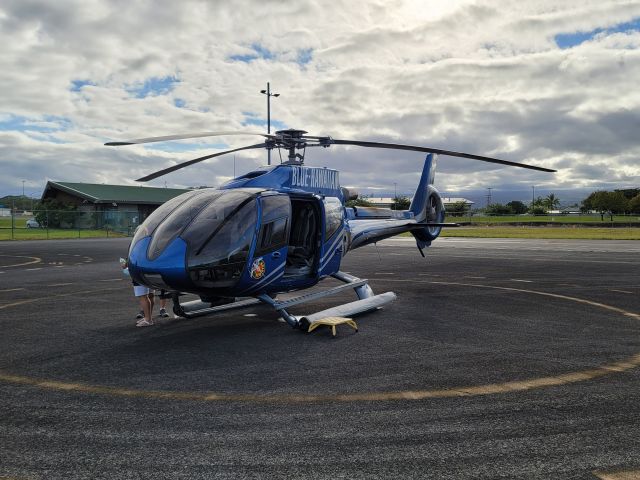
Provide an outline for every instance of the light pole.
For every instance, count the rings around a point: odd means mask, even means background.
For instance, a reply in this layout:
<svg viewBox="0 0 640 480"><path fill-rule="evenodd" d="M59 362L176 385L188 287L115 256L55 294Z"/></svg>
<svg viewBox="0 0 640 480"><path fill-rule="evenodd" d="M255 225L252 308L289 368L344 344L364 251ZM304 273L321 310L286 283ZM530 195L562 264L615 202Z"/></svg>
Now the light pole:
<svg viewBox="0 0 640 480"><path fill-rule="evenodd" d="M260 93L265 94L267 97L267 110L268 130L268 134L270 134L270 96L277 97L281 94L277 93L272 93L270 90L270 84L271 83L267 82L267 89L265 90L261 90ZM268 165L271 165L271 150L272 149L268 148Z"/></svg>
<svg viewBox="0 0 640 480"><path fill-rule="evenodd" d="M487 190L488 190L487 199L487 208L491 203L492 199L491 194L491 190L494 188L492 187L488 187Z"/></svg>
<svg viewBox="0 0 640 480"><path fill-rule="evenodd" d="M25 184L25 180L22 180L22 194L23 198L25 196L24 189Z"/></svg>
<svg viewBox="0 0 640 480"><path fill-rule="evenodd" d="M535 187L536 186L532 185L532 201L531 205L533 208L535 201Z"/></svg>
<svg viewBox="0 0 640 480"><path fill-rule="evenodd" d="M394 191L395 197L393 197L397 199L398 198L397 193L397 184L398 183L394 182Z"/></svg>

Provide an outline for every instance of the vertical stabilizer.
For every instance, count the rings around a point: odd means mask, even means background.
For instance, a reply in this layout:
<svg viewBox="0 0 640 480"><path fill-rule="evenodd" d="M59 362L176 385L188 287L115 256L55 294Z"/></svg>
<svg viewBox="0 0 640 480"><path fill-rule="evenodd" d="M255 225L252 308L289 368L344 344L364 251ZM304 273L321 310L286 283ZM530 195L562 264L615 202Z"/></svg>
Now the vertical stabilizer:
<svg viewBox="0 0 640 480"><path fill-rule="evenodd" d="M425 160L422 175L409 209L418 223L441 223L444 221L445 213L443 202L434 184L437 156L434 154L428 154ZM425 226L424 228L410 231L416 239L417 245L422 254L422 249L430 245L433 240L439 236L442 226Z"/></svg>
<svg viewBox="0 0 640 480"><path fill-rule="evenodd" d="M429 195L429 186L433 186L437 161L437 155L429 153L426 157L421 177L409 209L418 221L425 221L427 218L427 206Z"/></svg>

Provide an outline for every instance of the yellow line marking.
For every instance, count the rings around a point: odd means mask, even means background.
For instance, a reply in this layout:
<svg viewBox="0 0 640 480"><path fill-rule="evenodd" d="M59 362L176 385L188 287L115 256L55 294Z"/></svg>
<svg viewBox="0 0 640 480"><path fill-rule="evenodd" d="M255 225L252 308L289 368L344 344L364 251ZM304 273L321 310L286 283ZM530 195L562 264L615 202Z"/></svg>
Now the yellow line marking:
<svg viewBox="0 0 640 480"><path fill-rule="evenodd" d="M11 292L26 290L23 288L12 288L14 289L10 289L0 290L0 293Z"/></svg>
<svg viewBox="0 0 640 480"><path fill-rule="evenodd" d="M504 287L475 284L468 284L453 282L442 282L432 281L427 283L446 285L469 286L480 288L486 288L509 291L534 294L571 301L609 310L632 318L640 320L640 314L633 313L620 308L580 298L546 292L515 288L511 287ZM393 281L390 279L385 279L385 281Z"/></svg>
<svg viewBox="0 0 640 480"><path fill-rule="evenodd" d="M229 394L210 392L187 392L144 390L42 379L16 375L0 371L0 381L37 387L45 389L81 393L159 399L202 401L227 401L269 403L345 402L364 401L386 401L465 397L509 393L570 384L599 378L612 373L620 373L640 366L640 353L620 361L581 371L526 380L444 389L397 391L344 394ZM444 285L467 286L526 293L545 296L582 303L622 314L640 320L640 315L612 306L579 298L544 292L506 287L449 282L419 281L421 283ZM47 299L43 297L1 306L0 309ZM104 291L104 289L55 295L49 298ZM394 280L399 282L416 280ZM385 278L386 282L393 280ZM113 288L105 290L117 290Z"/></svg>
<svg viewBox="0 0 640 480"><path fill-rule="evenodd" d="M42 259L38 257L27 256L17 255L0 255L0 257L24 258L32 259L33 260L27 262L15 264L5 265L0 265L0 268L7 268L21 266L29 265L42 262Z"/></svg>
<svg viewBox="0 0 640 480"><path fill-rule="evenodd" d="M593 474L602 480L640 480L640 470L635 470L633 471L626 471L610 472L606 472L594 471Z"/></svg>
<svg viewBox="0 0 640 480"><path fill-rule="evenodd" d="M263 403L296 403L329 402L420 400L438 398L449 398L479 396L532 390L541 388L565 385L598 378L614 372L618 373L640 366L640 353L624 360L588 370L528 380L446 389L442 389L341 394L227 394L211 392L187 392L144 390L33 378L0 372L0 380L5 382L32 386L45 389L80 393L156 399L203 401L229 401Z"/></svg>
<svg viewBox="0 0 640 480"><path fill-rule="evenodd" d="M613 289L609 289L609 291L621 293L630 294L634 294L634 292L629 291L625 290Z"/></svg>
<svg viewBox="0 0 640 480"><path fill-rule="evenodd" d="M93 290L79 291L61 294L57 294L46 297L42 297L23 300L20 301L2 305L0 305L0 310L2 310L11 307L18 306L26 304L33 303L40 301L49 300L53 298L65 297L70 296L91 293L96 293L113 290L118 290L121 288L117 288L104 288Z"/></svg>
<svg viewBox="0 0 640 480"><path fill-rule="evenodd" d="M616 312L629 317L640 320L640 314L633 313L620 308L580 298L546 292L510 287L503 287L478 284L455 282L416 280L381 278L380 281L389 282L399 282L422 283L457 286L462 286L491 289L533 294L555 298L572 301ZM376 280L374 277L369 280Z"/></svg>

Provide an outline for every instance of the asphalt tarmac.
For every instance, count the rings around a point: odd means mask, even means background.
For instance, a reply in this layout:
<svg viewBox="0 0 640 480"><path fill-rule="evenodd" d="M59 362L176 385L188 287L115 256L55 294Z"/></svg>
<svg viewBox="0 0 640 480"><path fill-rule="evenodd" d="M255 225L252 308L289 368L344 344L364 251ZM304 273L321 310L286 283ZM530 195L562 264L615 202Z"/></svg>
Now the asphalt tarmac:
<svg viewBox="0 0 640 480"><path fill-rule="evenodd" d="M260 307L190 320L167 318L148 328L135 328L136 304L129 281L121 274L117 258L125 256L129 239L0 242L0 479L117 479L301 478L326 479L415 478L459 479L474 478L640 478L640 241L488 240L439 238L423 260L411 240L390 240L349 253L342 270L369 280L374 292L395 291L399 299L381 310L357 318L359 333L342 325L335 340L324 327L306 335L283 324L275 313ZM294 314L311 313L357 297L350 293L291 309Z"/></svg>

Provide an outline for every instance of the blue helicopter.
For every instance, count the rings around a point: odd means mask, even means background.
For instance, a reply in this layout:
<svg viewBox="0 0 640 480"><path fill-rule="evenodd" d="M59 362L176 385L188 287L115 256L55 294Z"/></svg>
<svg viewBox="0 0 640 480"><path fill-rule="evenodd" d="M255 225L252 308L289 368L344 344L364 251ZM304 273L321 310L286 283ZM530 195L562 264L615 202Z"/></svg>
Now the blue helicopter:
<svg viewBox="0 0 640 480"><path fill-rule="evenodd" d="M261 304L273 307L290 326L307 331L311 323L322 318L334 316L346 317L378 308L396 299L393 291L375 295L366 281L340 271L341 260L348 251L406 232L412 233L421 254L439 235L443 227L456 225L444 223L445 209L434 183L436 156L440 154L548 172L555 170L488 157L420 146L308 136L304 130L287 129L271 134L247 132L214 132L146 138L121 142L109 142L104 145L118 146L219 135L259 135L265 138L264 142L196 158L153 173L137 180L147 181L210 158L248 149L284 149L288 151L287 161L262 167L232 179L220 187L195 190L183 194L161 205L140 225L131 242L128 258L129 272L137 283L173 293L175 315L188 318ZM332 145L343 145L423 152L427 154L416 191L408 210L398 211L382 208L344 206L347 201L357 198L357 193L340 186L338 170L304 166L304 154L307 147L328 147ZM288 311L290 307L338 293L353 288L359 300L298 318ZM277 295L311 288L329 276L343 282L339 286L280 300ZM180 303L182 293L196 294L201 300Z"/></svg>

